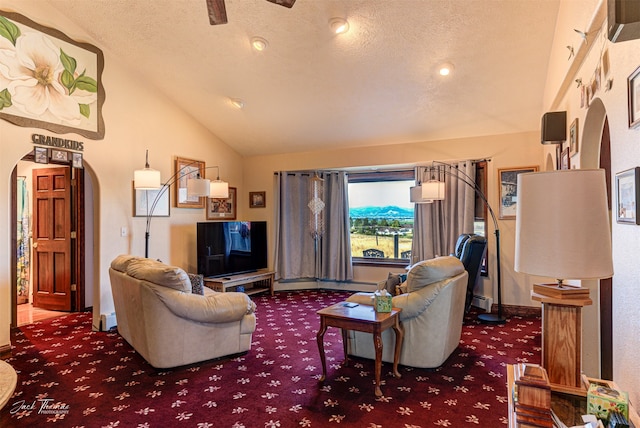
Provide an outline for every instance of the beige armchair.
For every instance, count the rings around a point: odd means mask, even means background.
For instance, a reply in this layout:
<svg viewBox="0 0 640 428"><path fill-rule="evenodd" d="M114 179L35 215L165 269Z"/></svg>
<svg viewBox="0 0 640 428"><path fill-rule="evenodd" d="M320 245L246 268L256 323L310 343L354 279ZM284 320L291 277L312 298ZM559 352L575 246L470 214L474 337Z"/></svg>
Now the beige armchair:
<svg viewBox="0 0 640 428"><path fill-rule="evenodd" d="M249 351L251 347L252 335L256 328L255 305L246 294L234 292L218 293L205 287L195 287L184 270L152 260L125 255L120 255L112 262L109 271L116 315L118 331L131 346L155 368L169 368Z"/></svg>
<svg viewBox="0 0 640 428"><path fill-rule="evenodd" d="M399 362L403 365L421 368L433 368L441 366L456 348L460 341L463 321L468 274L460 260L452 256L446 256L420 262L411 267L406 282L402 287L405 292L392 298L393 306L402 309L400 317L405 333ZM372 359L376 358L372 335L368 333L349 331L348 336L347 350L350 355ZM393 362L394 353L395 333L390 329L383 332L383 362ZM358 293L351 296L346 300L364 305L372 305L372 293Z"/></svg>

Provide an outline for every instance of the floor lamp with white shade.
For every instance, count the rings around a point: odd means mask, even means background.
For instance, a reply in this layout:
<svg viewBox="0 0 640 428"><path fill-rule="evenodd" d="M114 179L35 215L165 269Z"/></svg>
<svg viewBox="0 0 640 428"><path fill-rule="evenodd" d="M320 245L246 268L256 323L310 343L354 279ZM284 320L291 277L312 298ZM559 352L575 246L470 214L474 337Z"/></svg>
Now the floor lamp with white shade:
<svg viewBox="0 0 640 428"><path fill-rule="evenodd" d="M146 152L146 160L144 169L134 171L134 188L138 190L159 190L150 204L147 204L145 239L145 258L149 258L149 249L150 227L153 214L164 194L167 192L171 185L175 184L178 180L185 177L184 171L191 166L198 162L193 162L185 165L174 173L165 183L161 183L161 176L159 171L150 168L148 160L148 149ZM211 181L205 178L201 178L199 173L187 173L187 175L195 174L193 177L187 176L187 194L191 196L218 198L227 198L229 194L229 188L228 183L220 180L219 175L219 166L211 166L204 169L208 169L217 168L218 174L216 180Z"/></svg>
<svg viewBox="0 0 640 428"><path fill-rule="evenodd" d="M474 179L453 165L449 164L445 162L433 161L431 166L423 167L426 171L431 171L431 179L427 181L423 181L420 186L415 186L415 189L420 188L422 192L421 199L425 202L431 202L435 200L441 200L445 199L445 183L437 180L438 174L443 174L451 177L459 181L472 188L477 196L482 200L490 215L494 226L494 232L496 239L496 274L497 296L497 313L484 313L479 315L478 319L482 322L490 324L502 324L506 322L506 318L503 314L502 299L501 263L500 242L500 233L496 216L483 191Z"/></svg>

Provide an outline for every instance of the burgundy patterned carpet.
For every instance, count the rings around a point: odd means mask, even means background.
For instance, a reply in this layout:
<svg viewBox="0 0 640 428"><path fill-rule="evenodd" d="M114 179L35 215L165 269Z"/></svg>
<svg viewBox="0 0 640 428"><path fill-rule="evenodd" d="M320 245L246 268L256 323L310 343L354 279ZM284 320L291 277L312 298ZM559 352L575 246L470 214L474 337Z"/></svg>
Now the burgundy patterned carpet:
<svg viewBox="0 0 640 428"><path fill-rule="evenodd" d="M7 361L18 371L18 385L14 395L0 413L0 427L52 426L63 427L166 427L227 428L352 427L382 428L393 427L501 427L507 424L506 364L525 361L540 363L540 318L510 318L505 326L478 325L473 312L465 321L460 346L441 368L434 370L415 369L400 366L401 380L390 376L391 364L383 364L383 397L377 399L373 392L373 361L356 358L349 367L341 367L342 349L340 331L330 327L325 336L328 374L324 385L317 382L322 372L316 341L319 320L315 312L319 309L344 299L349 293L329 291L277 292L275 297L256 296L258 324L251 351L235 358L211 361L167 371L157 371L150 366L115 332L91 332L91 313L73 314L21 327L12 332L13 357Z"/></svg>

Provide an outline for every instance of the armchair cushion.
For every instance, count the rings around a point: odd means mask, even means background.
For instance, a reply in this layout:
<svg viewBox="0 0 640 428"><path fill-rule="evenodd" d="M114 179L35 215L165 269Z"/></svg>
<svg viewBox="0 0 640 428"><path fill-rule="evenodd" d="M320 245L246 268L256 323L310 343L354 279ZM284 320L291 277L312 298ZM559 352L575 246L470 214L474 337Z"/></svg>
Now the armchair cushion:
<svg viewBox="0 0 640 428"><path fill-rule="evenodd" d="M407 277L407 285L406 289L407 293L419 290L427 285L458 275L465 270L459 259L453 256L444 256L422 261L412 266Z"/></svg>
<svg viewBox="0 0 640 428"><path fill-rule="evenodd" d="M246 315L254 313L256 305L246 293L238 293L234 292L210 294L204 297L196 294L187 294L172 290L163 290L158 286L152 283L151 287L156 293L158 297L169 309L174 314L179 317L189 320L204 323L225 323L239 321Z"/></svg>
<svg viewBox="0 0 640 428"><path fill-rule="evenodd" d="M136 259L130 261L125 272L132 277L141 280L145 280L149 282L187 293L191 293L191 283L185 271L179 267L171 266L149 259Z"/></svg>
<svg viewBox="0 0 640 428"><path fill-rule="evenodd" d="M137 259L137 257L130 255L118 255L111 263L110 267L117 271L122 272L126 272L126 270L129 264L132 260Z"/></svg>

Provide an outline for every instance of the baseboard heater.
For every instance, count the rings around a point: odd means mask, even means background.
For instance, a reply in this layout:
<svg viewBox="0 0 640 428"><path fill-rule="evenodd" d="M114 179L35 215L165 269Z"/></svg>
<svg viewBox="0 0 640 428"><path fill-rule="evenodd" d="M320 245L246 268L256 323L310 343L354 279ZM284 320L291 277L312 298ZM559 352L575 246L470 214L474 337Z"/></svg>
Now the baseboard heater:
<svg viewBox="0 0 640 428"><path fill-rule="evenodd" d="M492 307L493 301L493 299L488 297L476 295L473 295L472 305L485 310L486 312L490 312Z"/></svg>
<svg viewBox="0 0 640 428"><path fill-rule="evenodd" d="M116 326L117 325L116 316L115 312L113 312L109 314L101 314L100 321L101 326L100 330L103 331L107 331Z"/></svg>

